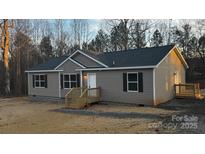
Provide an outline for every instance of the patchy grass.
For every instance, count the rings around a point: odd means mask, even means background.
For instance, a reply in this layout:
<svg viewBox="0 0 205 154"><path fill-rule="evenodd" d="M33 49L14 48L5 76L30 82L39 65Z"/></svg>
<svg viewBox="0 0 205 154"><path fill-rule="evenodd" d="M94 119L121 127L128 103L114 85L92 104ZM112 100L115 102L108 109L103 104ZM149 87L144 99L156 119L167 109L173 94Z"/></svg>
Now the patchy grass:
<svg viewBox="0 0 205 154"><path fill-rule="evenodd" d="M205 120L204 115L205 103L201 101L187 100L175 100L157 107L144 107L128 106L109 104L111 105L101 104L97 104L82 110L74 110L64 109L64 104L51 103L47 102L29 102L26 97L10 98L0 99L0 133L205 133ZM197 124L197 128L181 128L180 126L183 121L172 120L173 116L182 117L186 115L189 117L198 116ZM173 127L177 124L177 128Z"/></svg>

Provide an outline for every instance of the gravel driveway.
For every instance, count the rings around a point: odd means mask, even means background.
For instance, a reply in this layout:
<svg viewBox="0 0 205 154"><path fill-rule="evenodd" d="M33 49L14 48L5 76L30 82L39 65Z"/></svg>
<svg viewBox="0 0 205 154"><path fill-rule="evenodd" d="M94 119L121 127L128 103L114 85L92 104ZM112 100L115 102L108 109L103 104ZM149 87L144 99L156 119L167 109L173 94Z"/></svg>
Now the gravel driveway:
<svg viewBox="0 0 205 154"><path fill-rule="evenodd" d="M63 104L44 102L31 102L25 97L21 97L17 98L12 98L0 99L0 133L205 133L205 120L204 116L205 102L201 101L187 100L174 100L165 104L155 107L144 107L123 105L119 105L105 102L93 105L86 109L78 110L65 109ZM184 127L180 126L185 123Z"/></svg>

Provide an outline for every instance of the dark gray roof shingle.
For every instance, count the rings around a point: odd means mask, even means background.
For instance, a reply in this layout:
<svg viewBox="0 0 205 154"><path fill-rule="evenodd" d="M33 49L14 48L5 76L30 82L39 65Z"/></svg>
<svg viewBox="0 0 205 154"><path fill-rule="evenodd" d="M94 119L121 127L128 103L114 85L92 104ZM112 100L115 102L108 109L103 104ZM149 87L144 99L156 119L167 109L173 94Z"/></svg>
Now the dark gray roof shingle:
<svg viewBox="0 0 205 154"><path fill-rule="evenodd" d="M87 51L85 51L85 53L99 61L110 67L123 67L148 66L157 65L168 53L174 46L175 45L166 45L168 46L154 47L148 48L132 49L123 51L105 52L102 53L97 55ZM58 58L53 58L49 60L45 63L36 65L36 66L28 70L53 70L61 63L67 58L69 57L67 54L67 56L57 57Z"/></svg>
<svg viewBox="0 0 205 154"><path fill-rule="evenodd" d="M174 46L175 45L167 45L169 46L154 47L150 48L146 48L134 49L123 51L107 52L97 55L96 58L98 60L110 67L123 67L142 66L146 66L157 65L168 53Z"/></svg>
<svg viewBox="0 0 205 154"><path fill-rule="evenodd" d="M61 63L67 58L69 57L67 56L63 56L59 57L53 58L44 63L40 64L37 65L30 69L28 70L53 70Z"/></svg>

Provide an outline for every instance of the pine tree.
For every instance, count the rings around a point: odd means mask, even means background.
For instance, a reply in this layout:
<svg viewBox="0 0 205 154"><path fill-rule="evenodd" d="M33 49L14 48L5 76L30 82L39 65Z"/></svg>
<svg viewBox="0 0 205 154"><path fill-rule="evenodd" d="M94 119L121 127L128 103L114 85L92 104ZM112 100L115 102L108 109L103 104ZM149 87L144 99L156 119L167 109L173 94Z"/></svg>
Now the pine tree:
<svg viewBox="0 0 205 154"><path fill-rule="evenodd" d="M97 52L101 52L108 51L108 47L109 39L108 35L101 29L100 29L97 34L95 38L95 44Z"/></svg>
<svg viewBox="0 0 205 154"><path fill-rule="evenodd" d="M50 37L49 36L45 36L41 41L40 46L40 50L43 57L42 56L43 60L44 61L45 61L50 58L53 57L52 47Z"/></svg>
<svg viewBox="0 0 205 154"><path fill-rule="evenodd" d="M205 63L205 35L204 35L200 37L198 43L198 48L197 52L199 53L201 59L202 59L204 65Z"/></svg>
<svg viewBox="0 0 205 154"><path fill-rule="evenodd" d="M112 48L112 50L116 51L117 50L127 50L128 48L129 36L128 21L130 20L126 19L121 19L118 25L112 27L110 37L110 41Z"/></svg>
<svg viewBox="0 0 205 154"><path fill-rule="evenodd" d="M55 51L55 52L58 57L61 56L62 56L67 53L68 49L68 45L64 42L66 41L61 40L58 42L56 42L57 48Z"/></svg>
<svg viewBox="0 0 205 154"><path fill-rule="evenodd" d="M147 25L145 24L147 23L139 22L137 20L137 22L133 24L133 27L131 31L131 46L135 48L141 48L146 46L146 32L148 29Z"/></svg>
<svg viewBox="0 0 205 154"><path fill-rule="evenodd" d="M161 34L157 28L153 34L151 41L151 45L155 47L157 47L161 45L162 45L163 41L162 35Z"/></svg>
<svg viewBox="0 0 205 154"><path fill-rule="evenodd" d="M174 32L173 36L174 38L174 42L178 44L182 49L183 53L186 57L190 57L193 53L193 51L189 50L193 48L191 46L190 48L191 42L192 42L194 37L195 37L192 33L192 27L188 24L186 24L182 26L182 30L181 30L177 28L176 29ZM195 48L194 50L196 50Z"/></svg>

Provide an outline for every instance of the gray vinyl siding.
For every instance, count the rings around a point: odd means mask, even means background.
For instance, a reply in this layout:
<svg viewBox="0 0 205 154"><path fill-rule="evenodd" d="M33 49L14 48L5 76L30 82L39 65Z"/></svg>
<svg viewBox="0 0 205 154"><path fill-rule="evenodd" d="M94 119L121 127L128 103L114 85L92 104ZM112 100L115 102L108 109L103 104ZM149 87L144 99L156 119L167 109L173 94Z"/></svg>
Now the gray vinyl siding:
<svg viewBox="0 0 205 154"><path fill-rule="evenodd" d="M28 95L44 96L55 97L59 97L59 85L60 87L59 81L59 73L58 72L54 72L50 73L50 72L48 73L28 73ZM33 82L32 75L34 74L47 74L47 83L48 87L46 88L33 88ZM75 69L77 69L81 68L81 67L74 63L69 60L63 64L63 65L58 68L58 70L63 70L60 74L73 73L79 73L79 71L75 71ZM60 88L60 97L64 97L70 89L61 89L61 86Z"/></svg>
<svg viewBox="0 0 205 154"><path fill-rule="evenodd" d="M74 60L87 67L103 67L103 66L89 58L79 53L78 53L73 57L72 57Z"/></svg>
<svg viewBox="0 0 205 154"><path fill-rule="evenodd" d="M69 60L67 60L63 65L58 68L58 70L63 70L63 72L59 72L62 74L71 73L81 73L79 71L75 71L75 69L77 69L81 68L81 67ZM61 97L63 97L67 94L70 89L61 89Z"/></svg>
<svg viewBox="0 0 205 154"><path fill-rule="evenodd" d="M58 76L58 72L53 72L55 73L29 73L28 76L28 95L44 96L57 97L59 97L59 87ZM33 85L33 77L31 77L35 74L46 74L47 76L47 88L34 88Z"/></svg>
<svg viewBox="0 0 205 154"><path fill-rule="evenodd" d="M100 87L101 89L101 100L104 101L120 102L127 103L142 104L149 105L153 105L153 70L151 69L148 69L144 70L125 70L105 71L98 71L88 72L91 73L96 73L96 81L97 87ZM127 73L125 72L142 72L143 74L143 92L124 92L123 89L123 73Z"/></svg>
<svg viewBox="0 0 205 154"><path fill-rule="evenodd" d="M174 98L174 86L175 82L174 73L177 72L178 72L179 82L181 83L185 83L185 68L180 59L179 59L174 51L174 49L168 56L159 66L155 71L156 91L156 104L159 104L165 102Z"/></svg>

